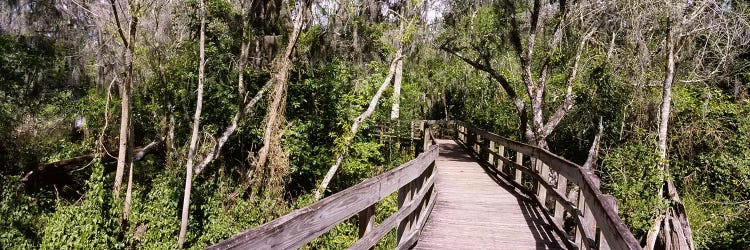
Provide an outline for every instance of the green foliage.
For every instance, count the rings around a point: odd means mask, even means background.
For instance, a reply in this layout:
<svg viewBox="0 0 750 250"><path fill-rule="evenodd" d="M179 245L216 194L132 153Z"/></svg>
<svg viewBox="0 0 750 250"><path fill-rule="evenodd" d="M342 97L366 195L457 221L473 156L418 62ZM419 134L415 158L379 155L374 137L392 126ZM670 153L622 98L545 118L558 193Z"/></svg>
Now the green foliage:
<svg viewBox="0 0 750 250"><path fill-rule="evenodd" d="M256 227L288 212L290 208L285 204L272 199L268 199L261 197L249 200L243 199L241 195L244 191L235 183L230 183L217 177L217 182L206 183L199 186L196 193L201 194L199 197L207 197L202 199L198 199L196 203L196 210L192 213L201 215L192 218L191 229L195 243L192 247L201 249L221 241L250 228Z"/></svg>
<svg viewBox="0 0 750 250"><path fill-rule="evenodd" d="M184 184L184 171L172 168L166 168L159 172L151 182L154 185L147 191L143 188L139 188L134 195L134 206L131 211L129 235L131 235L130 244L134 244L145 249L173 249L177 247L177 237L179 232L181 204ZM145 227L145 232L140 232L136 233L139 227ZM145 197L139 194L145 194Z"/></svg>
<svg viewBox="0 0 750 250"><path fill-rule="evenodd" d="M80 204L74 204L66 205L59 202L55 213L46 218L47 222L44 227L41 248L48 249L62 249L103 248L112 249L123 248L122 243L117 241L115 236L119 229L118 221L121 211L115 204L110 191L104 189L104 166L97 161L92 162L93 173L87 184L87 191Z"/></svg>
<svg viewBox="0 0 750 250"><path fill-rule="evenodd" d="M602 162L603 173L603 192L612 194L617 198L619 214L625 223L629 225L634 235L645 235L652 225L656 214L666 208L666 201L659 194L662 182L663 175L659 169L658 165L660 161L651 144L647 143L624 145L606 155Z"/></svg>
<svg viewBox="0 0 750 250"><path fill-rule="evenodd" d="M8 177L4 176L0 176L0 219L0 249L7 249L15 248L20 249L35 249L39 242L39 238L42 234L39 233L41 225L39 224L35 215L39 214L40 210L37 199L28 195L24 194L24 191L18 183L20 178L14 176Z"/></svg>
<svg viewBox="0 0 750 250"><path fill-rule="evenodd" d="M695 244L698 249L743 249L750 244L750 209L750 205L747 201L743 202L724 201L718 200L707 193L689 192L684 198L688 217L691 223L691 227L694 233L694 238Z"/></svg>

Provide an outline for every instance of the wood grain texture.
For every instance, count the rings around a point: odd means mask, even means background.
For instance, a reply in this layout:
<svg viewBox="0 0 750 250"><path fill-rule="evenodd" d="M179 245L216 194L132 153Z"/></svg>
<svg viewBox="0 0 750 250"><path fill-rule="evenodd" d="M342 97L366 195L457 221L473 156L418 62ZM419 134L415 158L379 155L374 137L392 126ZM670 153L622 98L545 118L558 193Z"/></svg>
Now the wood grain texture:
<svg viewBox="0 0 750 250"><path fill-rule="evenodd" d="M640 249L639 244L617 214L617 205L613 197L601 194L598 178L592 173L571 162L540 148L509 140L459 121L420 121L426 126L423 132L423 146L430 149L411 161L385 173L254 229L247 230L210 248L219 249L235 248L244 249L281 249L296 248L325 233L339 223L358 214L363 222L360 226L360 239L350 249L369 249L391 230L399 228L399 249L475 249L556 249L575 244L586 248L597 245L593 240L596 227L600 228L602 249ZM377 202L399 189L399 210L377 226L372 225L371 207ZM464 148L451 140L434 139L432 124L448 125L455 124L458 138L466 144ZM576 225L575 242L571 241L561 227L564 217L563 211L570 213ZM579 198L575 204L565 197L569 183L579 188ZM521 183L522 175L531 176L538 190L531 190ZM554 202L554 214L541 207L547 200L548 195ZM548 174L559 175L557 182L549 183ZM530 166L524 166L524 156L531 160ZM514 153L516 157L512 160L505 156Z"/></svg>
<svg viewBox="0 0 750 250"><path fill-rule="evenodd" d="M340 192L316 202L311 205L294 211L284 216L255 228L244 231L224 241L210 247L207 249L284 249L297 248L326 232L338 224L366 209L387 196L421 176L431 166L438 154L438 146L433 146L427 152L420 154L417 158L376 177L371 178ZM405 214L412 212L408 210Z"/></svg>
<svg viewBox="0 0 750 250"><path fill-rule="evenodd" d="M559 249L564 248L557 235L553 233L551 227L538 208L528 198L519 196L512 191L512 187L502 186L488 175L482 167L461 146L450 140L438 140L441 152L435 167L437 180L435 186L437 194L434 207L414 249Z"/></svg>
<svg viewBox="0 0 750 250"><path fill-rule="evenodd" d="M599 189L599 179L591 172L585 170L579 166L548 151L537 147L514 141L507 139L490 132L472 127L471 125L461 121L452 121L458 126L464 128L467 134L475 134L487 139L492 140L508 149L524 155L540 160L547 165L549 169L563 176L571 182L579 186L581 192L585 198L585 205L601 230L607 243L611 249L641 249L641 246L621 219L618 214L616 208L606 201L604 196ZM474 145L470 140L467 144Z"/></svg>

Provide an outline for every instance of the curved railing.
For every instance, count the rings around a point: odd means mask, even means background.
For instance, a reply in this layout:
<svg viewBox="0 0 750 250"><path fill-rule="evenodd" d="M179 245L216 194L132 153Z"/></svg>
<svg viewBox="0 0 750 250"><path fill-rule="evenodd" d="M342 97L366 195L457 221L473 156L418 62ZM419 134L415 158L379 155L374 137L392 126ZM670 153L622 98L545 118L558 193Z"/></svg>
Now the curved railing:
<svg viewBox="0 0 750 250"><path fill-rule="evenodd" d="M567 239L566 243L570 248L578 247L585 249L641 249L639 243L618 215L616 201L613 196L602 194L599 188L599 179L593 172L540 148L510 140L460 121L447 122L455 124L459 140L463 143L496 172L516 188L538 203L557 231ZM575 222L575 233L571 236L563 228L566 216Z"/></svg>
<svg viewBox="0 0 750 250"><path fill-rule="evenodd" d="M509 140L487 131L475 128L461 121L412 121L419 123L423 134L423 146L426 150L413 160L386 172L256 228L247 230L208 248L213 249L287 249L300 247L330 230L337 225L353 217L358 216L360 238L349 248L354 249L370 249L390 231L398 227L398 249L409 248L415 244L435 203L436 194L434 169L439 150L434 138L432 125L455 126L456 138L474 153L484 166L491 168L496 174L537 203L558 233L563 236L566 245L570 248L595 249L641 249L640 245L618 215L616 200L611 196L602 194L599 188L599 180L591 171L540 148ZM376 226L373 221L376 203L398 190L398 210ZM572 219L575 225L572 236L564 229L565 219Z"/></svg>
<svg viewBox="0 0 750 250"><path fill-rule="evenodd" d="M409 162L323 199L258 227L244 231L224 241L210 247L208 249L283 249L298 248L327 232L337 225L355 216L358 217L360 239L349 248L354 249L370 249L391 230L398 227L398 249L411 247L416 241L434 205L436 193L434 187L436 178L433 171L439 152L439 146L435 146L428 128L425 135L425 151ZM398 190L398 211L374 227L375 205L380 201Z"/></svg>

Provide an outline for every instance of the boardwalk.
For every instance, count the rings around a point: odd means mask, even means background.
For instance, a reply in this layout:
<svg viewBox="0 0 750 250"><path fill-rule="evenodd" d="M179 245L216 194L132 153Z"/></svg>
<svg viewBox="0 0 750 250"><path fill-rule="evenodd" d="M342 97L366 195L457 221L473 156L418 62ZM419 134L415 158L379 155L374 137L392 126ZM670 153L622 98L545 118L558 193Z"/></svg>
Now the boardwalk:
<svg viewBox="0 0 750 250"><path fill-rule="evenodd" d="M554 233L541 211L533 203L523 196L517 194L502 181L488 175L475 159L468 155L465 149L452 140L439 140L440 147L440 155L436 165L437 176L436 189L438 193L436 204L414 249L558 249L563 248L558 236Z"/></svg>
<svg viewBox="0 0 750 250"><path fill-rule="evenodd" d="M482 150L473 152L451 140L436 139L429 125L440 123L436 121L422 121L427 125L423 131L426 150L410 161L260 226L243 231L228 239L213 245L209 249L295 249L303 246L341 223L356 217L360 238L349 249L371 249L390 232L397 230L400 235L398 249L559 249L566 247L582 249L620 249L641 250L641 246L618 215L615 197L604 194L598 189L598 177L591 171L540 148L510 140L460 121L443 122L439 124L455 126L455 138L474 147L481 146ZM399 207L376 225L376 213L378 204L395 192L399 193ZM497 169L471 156L469 152L480 154L480 158L501 162L507 170L513 171L513 180L498 176ZM568 188L579 190L572 198L567 196ZM547 209L541 209L537 205L546 200ZM558 176L552 183L549 179L549 175ZM569 235L562 237L554 231Z"/></svg>

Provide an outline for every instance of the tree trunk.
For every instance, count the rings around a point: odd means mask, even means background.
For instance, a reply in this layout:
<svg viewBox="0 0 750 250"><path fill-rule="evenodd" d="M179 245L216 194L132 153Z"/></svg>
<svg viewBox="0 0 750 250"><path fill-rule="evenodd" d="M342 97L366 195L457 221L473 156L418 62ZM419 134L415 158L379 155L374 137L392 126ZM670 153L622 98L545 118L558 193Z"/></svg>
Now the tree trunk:
<svg viewBox="0 0 750 250"><path fill-rule="evenodd" d="M278 195L282 191L276 189L283 189L283 183L280 182L288 167L288 162L286 162L283 150L280 145L281 135L280 127L284 119L284 115L286 100L286 93L290 68L292 65L293 55L297 40L301 32L304 19L311 5L311 1L307 0L303 0L300 8L294 20L293 30L289 37L287 46L283 56L282 56L277 65L277 71L272 80L274 84L271 94L271 101L267 110L264 135L263 144L253 165L255 169L254 173L259 173L271 180L266 184L272 191ZM266 164L269 158L269 154L273 154L271 160L267 169ZM248 172L247 181L251 181L252 176ZM270 170L268 174L264 174L266 169Z"/></svg>
<svg viewBox="0 0 750 250"><path fill-rule="evenodd" d="M670 205L667 210L658 216L652 228L648 233L647 238L647 249L653 249L657 237L660 229L662 230L666 249L686 249L690 250L695 249L690 226L688 221L686 212L672 181L667 177L669 174L669 162L667 156L667 140L669 119L671 104L671 90L673 83L675 72L675 57L674 46L676 38L680 34L676 31L680 29L679 25L674 24L673 13L670 8L668 15L667 22L667 37L665 41L666 60L662 99L658 132L659 140L657 150L660 160L659 165L661 172L662 187L657 195L666 199L670 200ZM672 8L671 3L667 3L667 7Z"/></svg>
<svg viewBox="0 0 750 250"><path fill-rule="evenodd" d="M403 68L403 59L399 60L396 66L394 82L394 88L393 101L392 110L390 118L392 120L398 120L399 116L401 88Z"/></svg>
<svg viewBox="0 0 750 250"><path fill-rule="evenodd" d="M395 120L399 119L400 105L401 87L403 70L403 59L398 60L395 71L393 100L391 116L390 117L391 120ZM399 29L400 37L399 41L401 41L399 45L402 50L404 45L403 42L403 37L405 26L405 20L402 19L405 18L404 12L405 6L401 11L402 16L400 17L402 18Z"/></svg>
<svg viewBox="0 0 750 250"><path fill-rule="evenodd" d="M272 82L273 81L268 81L256 94L254 98L249 101L236 112L230 125L228 126L217 140L217 144L213 148L196 167L195 172L196 176L200 174L204 170L206 166L214 160L219 154L223 146L236 129L238 126L239 122L245 114L249 113L252 108L260 99L267 90Z"/></svg>
<svg viewBox="0 0 750 250"><path fill-rule="evenodd" d="M132 87L132 63L134 55L133 50L134 45L132 40L134 36L137 20L134 16L131 16L132 20L130 24L129 35L131 42L126 38L120 23L118 11L114 0L110 0L110 3L118 32L125 48L124 55L125 71L124 69L125 80L120 84L121 94L121 116L118 157L114 186L114 191L115 197L119 197L125 166L129 166L132 161L132 147L130 141L130 122L132 111L131 89Z"/></svg>
<svg viewBox="0 0 750 250"><path fill-rule="evenodd" d="M129 42L127 48L126 62L127 68L127 84L126 82L127 91L124 95L128 96L127 107L127 113L123 108L123 117L127 116L127 146L126 163L128 166L128 184L127 184L125 201L123 214L123 218L126 222L129 216L132 199L132 189L133 167L133 144L131 124L132 110L132 96L131 91L132 87L133 75L134 46L135 42L136 30L138 20L134 13L132 4L130 7L131 16L131 20L128 34L129 38ZM121 128L121 136L123 131ZM119 152L123 152L121 148Z"/></svg>
<svg viewBox="0 0 750 250"><path fill-rule="evenodd" d="M243 41L241 46L240 57L238 64L238 103L239 107L232 120L229 126L225 128L221 135L216 139L217 143L212 149L196 167L195 172L196 176L200 175L207 165L211 163L219 154L225 143L237 128L241 119L249 112L265 93L273 81L269 81L256 93L255 97L248 102L244 82L244 70L248 59L249 49L249 43L245 35L249 28L249 20L243 16L244 27L243 25Z"/></svg>
<svg viewBox="0 0 750 250"><path fill-rule="evenodd" d="M186 168L186 177L182 212L180 232L178 239L178 244L179 248L183 248L185 237L187 231L189 212L190 196L192 187L193 167L193 162L195 155L196 146L199 134L200 120L202 108L203 94L205 75L205 10L204 1L201 0L200 5L201 11L200 42L200 58L198 82L198 88L196 110L194 116L192 134L188 152Z"/></svg>
<svg viewBox="0 0 750 250"><path fill-rule="evenodd" d="M666 54L667 63L665 67L665 79L663 85L662 103L660 113L660 121L658 131L658 135L659 139L658 144L658 153L661 160L661 169L663 173L666 169L667 137L668 126L671 104L671 90L673 82L675 69L673 41L673 31L671 25L671 16L668 19L668 36L665 41L666 45Z"/></svg>
<svg viewBox="0 0 750 250"><path fill-rule="evenodd" d="M344 144L347 148L355 136L361 123L370 116L375 110L382 94L388 86L394 76L397 66L402 59L402 51L400 48L390 66L388 75L376 93L371 100L367 109L354 120L351 127L351 131L346 135ZM315 193L315 200L319 200L321 198L341 163L347 150L338 153L334 164L329 169L326 175Z"/></svg>

